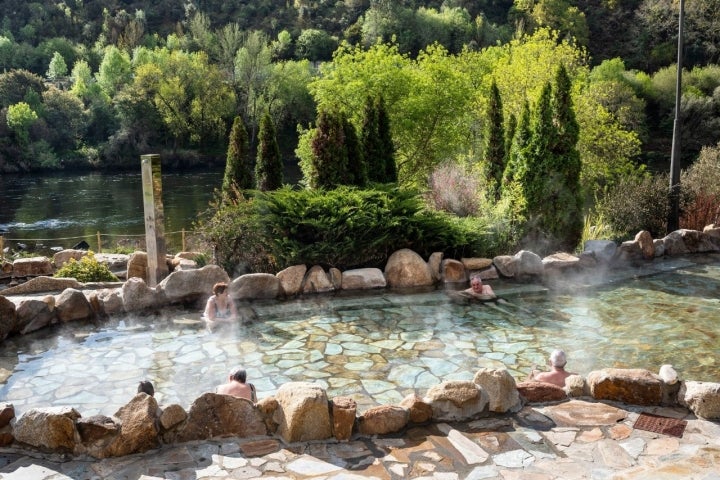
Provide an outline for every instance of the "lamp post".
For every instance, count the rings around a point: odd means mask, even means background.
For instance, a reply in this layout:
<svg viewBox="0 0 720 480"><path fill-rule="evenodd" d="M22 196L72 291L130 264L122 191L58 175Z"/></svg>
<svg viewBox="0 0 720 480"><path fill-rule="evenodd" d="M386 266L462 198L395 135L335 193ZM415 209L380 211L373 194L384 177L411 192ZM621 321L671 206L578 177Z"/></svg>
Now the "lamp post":
<svg viewBox="0 0 720 480"><path fill-rule="evenodd" d="M679 5L678 50L677 55L676 94L675 101L675 112L673 128L672 146L670 172L669 209L667 224L668 233L672 232L679 229L680 201L680 153L681 131L681 121L680 116L682 75L683 55L684 0L680 0Z"/></svg>

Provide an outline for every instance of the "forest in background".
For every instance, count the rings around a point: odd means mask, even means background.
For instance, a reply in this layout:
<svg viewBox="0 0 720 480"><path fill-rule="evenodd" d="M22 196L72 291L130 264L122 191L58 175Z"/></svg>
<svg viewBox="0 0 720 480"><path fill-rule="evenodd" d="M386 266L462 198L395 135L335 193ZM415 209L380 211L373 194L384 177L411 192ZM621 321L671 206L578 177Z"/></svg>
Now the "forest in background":
<svg viewBox="0 0 720 480"><path fill-rule="evenodd" d="M222 163L232 119L240 114L248 126L253 147L262 112L269 110L276 124L281 149L286 162L294 162L299 128L307 128L315 122L317 101L306 87L319 75L318 65L332 61L333 53L344 44L368 49L379 43L392 44L399 53L414 59L435 42L450 56L504 45L544 27L557 32L557 41L568 40L585 55L583 61L590 69L612 59L622 60L621 84L603 100L618 120L629 123L641 142L637 153L627 153L641 164L663 166L669 151L674 101L672 86L677 37L677 2L672 0L457 0L237 1L51 1L33 2L4 0L0 25L0 69L0 171L12 172L73 167L125 168L145 152L161 152L171 165L194 166ZM685 68L701 77L684 88L683 116L692 123L686 130L684 158L692 161L703 146L717 143L720 101L713 88L720 82L714 67L720 45L720 0L687 0Z"/></svg>
<svg viewBox="0 0 720 480"><path fill-rule="evenodd" d="M667 179L649 173L667 171L675 105L678 3L673 0L505 0L424 2L377 0L216 2L212 1L106 2L76 0L61 2L4 2L0 30L0 171L15 172L77 168L115 169L136 168L138 155L158 152L169 167L208 167L225 164L230 128L239 118L247 129L250 148L243 155L260 166L263 121L276 138L285 164L297 164L304 174L300 184L311 188L326 167L318 168L318 138L330 139L324 154L335 170L354 155L350 139L367 134L364 104L381 101L391 142L399 187L422 192L428 207L483 222L483 231L493 231L495 248L519 243L532 230L573 245L592 228L611 222L611 238L646 227L654 234L663 232ZM694 198L706 199L711 217L716 193L706 191L702 173L715 168L720 130L720 69L717 65L720 0L686 2L684 81L681 106L683 168L705 153L703 168L696 168ZM322 125L330 117L341 123Z"/></svg>

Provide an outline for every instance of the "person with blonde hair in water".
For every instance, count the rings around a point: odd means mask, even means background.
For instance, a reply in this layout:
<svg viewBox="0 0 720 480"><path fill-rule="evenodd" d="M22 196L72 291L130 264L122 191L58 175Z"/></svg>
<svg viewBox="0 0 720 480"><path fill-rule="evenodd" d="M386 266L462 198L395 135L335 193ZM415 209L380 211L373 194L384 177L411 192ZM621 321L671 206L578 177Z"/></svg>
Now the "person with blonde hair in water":
<svg viewBox="0 0 720 480"><path fill-rule="evenodd" d="M565 352L561 350L554 350L549 357L550 371L544 372L538 372L534 369L531 373L529 380L548 383L564 387L566 378L576 374L565 371L565 367L567 360Z"/></svg>

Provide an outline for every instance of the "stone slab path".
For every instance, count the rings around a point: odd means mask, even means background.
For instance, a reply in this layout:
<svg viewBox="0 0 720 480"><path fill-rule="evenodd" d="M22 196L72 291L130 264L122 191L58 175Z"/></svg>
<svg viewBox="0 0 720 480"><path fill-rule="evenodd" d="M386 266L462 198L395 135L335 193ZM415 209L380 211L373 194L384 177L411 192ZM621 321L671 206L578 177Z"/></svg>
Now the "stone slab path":
<svg viewBox="0 0 720 480"><path fill-rule="evenodd" d="M396 436L356 437L347 443L318 442L287 445L272 437L248 439L228 438L165 447L144 453L120 458L93 460L54 456L45 457L9 449L0 450L0 480L139 480L292 479L345 480L364 479L397 480L406 478L448 480L463 479L534 480L577 479L618 480L647 479L720 480L720 423L698 419L682 409L640 407L572 400L559 404L527 407L515 414L457 423L443 423L411 428ZM688 423L681 438L634 429L633 425L640 412L685 419Z"/></svg>

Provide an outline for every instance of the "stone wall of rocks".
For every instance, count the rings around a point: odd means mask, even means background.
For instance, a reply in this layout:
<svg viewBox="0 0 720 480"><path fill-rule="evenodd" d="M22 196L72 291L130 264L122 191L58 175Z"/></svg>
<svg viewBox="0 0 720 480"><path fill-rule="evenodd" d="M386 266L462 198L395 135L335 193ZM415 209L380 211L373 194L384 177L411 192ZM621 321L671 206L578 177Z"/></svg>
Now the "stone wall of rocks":
<svg viewBox="0 0 720 480"><path fill-rule="evenodd" d="M16 260L10 270L28 281L0 291L0 342L11 334L24 334L55 323L96 319L133 312L160 309L170 304L202 305L215 282L228 282L230 295L235 301L249 302L254 300L289 298L302 295L348 290L394 289L430 287L445 283L462 285L473 275L480 275L483 279L512 278L548 283L572 273L591 273L595 269L606 269L639 261L651 261L659 256L695 253L720 252L720 229L711 224L702 231L678 230L661 239L653 239L647 231L639 232L634 240L617 244L610 241L588 241L581 254L558 253L543 257L525 249L513 255L504 255L491 258L443 258L443 253L435 253L426 261L417 253L407 249L398 250L389 257L384 269L364 268L341 271L333 267L326 271L320 266L294 265L275 274L259 273L245 274L231 280L225 271L214 264L197 269L192 252L183 252L167 259L171 274L155 287L147 286L147 255L142 251L128 256L95 254L98 260L106 263L116 272L124 272L125 282L112 284L82 284L73 279L46 277L71 258L80 258L85 252L77 250L69 250L56 253L52 261L44 257ZM253 316L252 308L240 308L241 315Z"/></svg>
<svg viewBox="0 0 720 480"><path fill-rule="evenodd" d="M149 450L162 445L230 436L243 438L274 437L288 443L314 441L346 441L353 437L392 434L400 432L410 426L435 422L464 421L519 411L527 403L559 402L575 397L645 406L684 406L700 418L720 420L720 383L680 381L672 366L665 365L658 375L642 369L605 369L591 372L585 379L577 374L568 378L564 388L549 383L516 381L505 369L480 369L471 381L446 381L429 389L424 398L411 393L397 405L379 405L358 414L355 400L349 397L328 398L326 391L318 385L307 382L284 383L273 396L262 399L256 404L244 399L207 392L195 400L187 411L177 403L159 407L154 397L140 392L112 416L97 415L85 418L73 407L50 407L30 410L16 420L12 404L0 404L0 446L12 446L24 450L91 456L97 458L116 457Z"/></svg>

